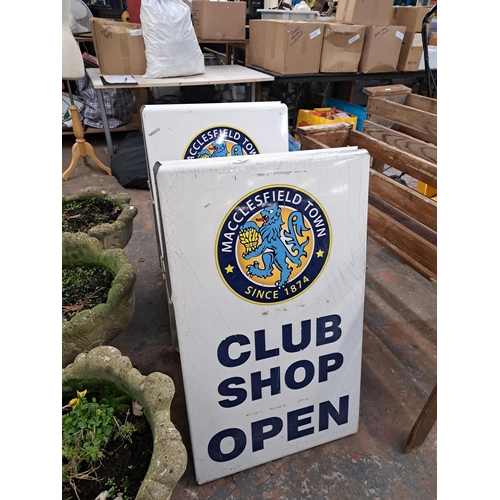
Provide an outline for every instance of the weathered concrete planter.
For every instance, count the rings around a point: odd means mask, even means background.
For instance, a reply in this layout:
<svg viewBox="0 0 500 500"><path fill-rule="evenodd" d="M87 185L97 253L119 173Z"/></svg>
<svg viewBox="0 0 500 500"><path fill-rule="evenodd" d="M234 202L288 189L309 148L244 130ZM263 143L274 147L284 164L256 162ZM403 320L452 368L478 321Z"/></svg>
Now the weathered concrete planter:
<svg viewBox="0 0 500 500"><path fill-rule="evenodd" d="M95 187L90 187L81 190L74 195L61 197L63 205L69 202L83 200L91 198L99 198L110 197L121 210L122 210L116 221L97 225L88 230L87 234L98 239L104 249L117 248L124 248L130 240L133 230L133 221L139 210L134 206L130 205L131 197L126 193L121 193L114 195L107 194L107 192Z"/></svg>
<svg viewBox="0 0 500 500"><path fill-rule="evenodd" d="M79 353L88 351L95 347L107 344L127 327L133 315L135 307L135 299L134 288L136 277L135 270L122 249L114 249L104 250L96 239L84 233L62 233L62 267L89 266L98 266L109 270L115 275L106 303L100 304L88 310L81 311L68 321L63 321L62 328L62 367L72 362Z"/></svg>
<svg viewBox="0 0 500 500"><path fill-rule="evenodd" d="M135 500L169 500L175 486L185 471L187 464L187 453L179 433L170 419L170 407L175 391L174 383L167 375L157 372L145 376L133 367L129 358L121 355L119 350L110 346L102 346L78 355L74 362L63 369L62 380L63 396L73 396L76 390L97 390L110 386L119 391L126 394L141 405L150 426L154 441L153 453L148 470Z"/></svg>

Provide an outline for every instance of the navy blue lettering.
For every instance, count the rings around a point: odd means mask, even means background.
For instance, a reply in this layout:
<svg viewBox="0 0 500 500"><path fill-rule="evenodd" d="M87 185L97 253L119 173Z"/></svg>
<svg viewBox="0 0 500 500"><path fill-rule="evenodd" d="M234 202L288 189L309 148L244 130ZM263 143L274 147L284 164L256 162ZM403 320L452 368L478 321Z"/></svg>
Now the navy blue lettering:
<svg viewBox="0 0 500 500"><path fill-rule="evenodd" d="M221 431L212 437L208 445L208 453L211 459L216 462L225 462L233 459L240 455L245 449L247 440L244 432L240 429L235 428L232 428ZM232 438L234 442L234 447L232 451L228 453L223 453L221 450L221 441L227 437Z"/></svg>
<svg viewBox="0 0 500 500"><path fill-rule="evenodd" d="M334 371L338 369L342 366L343 362L343 354L336 352L338 353L332 353L320 356L318 365L318 382L322 382L326 381L328 377L328 373ZM329 365L329 361L333 361L333 364Z"/></svg>
<svg viewBox="0 0 500 500"><path fill-rule="evenodd" d="M219 345L217 352L217 356L219 361L221 365L228 367L234 367L239 366L243 364L247 361L250 356L250 352L248 351L242 352L239 357L234 359L229 356L229 348L231 344L236 343L242 346L250 344L250 340L245 335L239 334L235 334L224 339Z"/></svg>
<svg viewBox="0 0 500 500"><path fill-rule="evenodd" d="M234 407L242 403L246 400L247 394L246 390L243 388L230 387L230 385L240 385L245 383L245 380L241 377L233 377L225 380L219 384L218 388L218 392L221 396L236 397L233 400L227 399L219 401L219 405L225 408L229 408Z"/></svg>
<svg viewBox="0 0 500 500"><path fill-rule="evenodd" d="M255 372L251 374L251 379L252 401L257 400L262 398L262 388L268 386L271 388L271 395L280 394L280 367L274 367L270 369L270 378L261 380L262 372Z"/></svg>
<svg viewBox="0 0 500 500"><path fill-rule="evenodd" d="M311 338L311 320L305 320L301 322L301 338L299 344L294 344L292 338L292 324L283 325L282 330L282 337L283 349L287 352L293 353L294 352L298 352L305 349L309 345Z"/></svg>
<svg viewBox="0 0 500 500"><path fill-rule="evenodd" d="M318 346L323 345L337 341L340 337L342 332L339 327L341 320L340 315L331 315L317 318L316 322L317 334L317 338L316 345ZM327 333L332 334L327 337Z"/></svg>
<svg viewBox="0 0 500 500"><path fill-rule="evenodd" d="M329 419L328 417L332 417L335 422L339 425L346 424L348 420L348 416L349 396L347 395L339 398L339 411L332 405L330 401L326 401L319 404L319 431L328 429Z"/></svg>
<svg viewBox="0 0 500 500"><path fill-rule="evenodd" d="M313 405L296 410L287 413L287 418L288 440L289 441L314 433L314 429L312 426L302 430L299 430L299 427L310 424L312 420L310 416L305 418L299 419L299 417L303 415L308 413L312 413L314 409Z"/></svg>
<svg viewBox="0 0 500 500"><path fill-rule="evenodd" d="M300 389L308 385L312 380L314 376L314 366L312 362L308 360L300 360L290 365L286 371L285 376L285 383L288 388L293 389ZM295 381L295 373L298 368L302 368L305 370L304 379L300 382Z"/></svg>
<svg viewBox="0 0 500 500"><path fill-rule="evenodd" d="M283 426L283 421L278 417L271 417L255 422L251 424L252 434L252 452L258 451L264 449L264 440L271 438L277 435L282 430ZM272 427L266 432L264 432L264 427L268 426Z"/></svg>
<svg viewBox="0 0 500 500"><path fill-rule="evenodd" d="M265 339L265 330L258 330L254 332L255 340L255 350L256 360L260 360L272 357L279 356L279 349L277 348L266 350Z"/></svg>

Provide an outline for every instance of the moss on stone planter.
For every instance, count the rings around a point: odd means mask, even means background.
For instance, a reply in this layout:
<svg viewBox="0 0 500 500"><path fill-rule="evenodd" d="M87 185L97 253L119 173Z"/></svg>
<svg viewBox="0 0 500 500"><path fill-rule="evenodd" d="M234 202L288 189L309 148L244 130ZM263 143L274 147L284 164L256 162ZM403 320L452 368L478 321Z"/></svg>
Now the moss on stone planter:
<svg viewBox="0 0 500 500"><path fill-rule="evenodd" d="M133 315L135 307L135 299L134 288L136 277L135 270L122 249L104 250L96 239L84 233L62 233L62 267L93 266L105 268L112 272L115 277L108 294L107 302L96 306L91 309L82 311L77 314L69 321L63 321L62 328L62 363L63 367L74 360L77 354L88 351L95 347L106 344L124 330L128 325Z"/></svg>
<svg viewBox="0 0 500 500"><path fill-rule="evenodd" d="M133 367L129 358L121 355L119 350L110 346L102 346L77 356L74 362L63 369L62 376L63 396L74 395L76 390L98 390L104 387L110 387L126 394L141 405L152 431L154 442L153 453L148 470L135 500L169 500L175 486L185 471L187 464L187 453L179 433L170 419L170 407L175 391L173 381L167 375L157 372L145 376Z"/></svg>
<svg viewBox="0 0 500 500"><path fill-rule="evenodd" d="M98 224L87 231L86 233L93 237L98 239L104 249L117 248L124 248L130 240L133 230L133 221L139 210L134 206L130 205L131 197L126 193L120 193L112 195L96 187L88 187L71 196L62 196L62 202L63 206L68 203L76 201L82 201L92 198L102 198L109 197L122 210L116 221L109 223Z"/></svg>

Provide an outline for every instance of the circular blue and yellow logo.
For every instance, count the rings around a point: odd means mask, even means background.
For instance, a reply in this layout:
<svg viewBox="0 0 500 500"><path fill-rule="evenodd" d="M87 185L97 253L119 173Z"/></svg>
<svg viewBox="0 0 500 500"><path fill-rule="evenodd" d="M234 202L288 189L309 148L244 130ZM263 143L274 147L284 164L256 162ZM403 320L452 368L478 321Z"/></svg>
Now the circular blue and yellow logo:
<svg viewBox="0 0 500 500"><path fill-rule="evenodd" d="M221 125L203 130L196 134L187 147L183 155L183 159L210 158L259 154L259 150L253 140L246 134L242 131L232 127Z"/></svg>
<svg viewBox="0 0 500 500"><path fill-rule="evenodd" d="M291 300L306 291L315 281L324 269L330 252L331 242L331 233L329 220L321 204L308 193L295 187L283 185L273 185L256 190L241 199L233 206L224 219L219 230L216 243L216 262L220 276L231 291L246 301L258 304L274 304Z"/></svg>

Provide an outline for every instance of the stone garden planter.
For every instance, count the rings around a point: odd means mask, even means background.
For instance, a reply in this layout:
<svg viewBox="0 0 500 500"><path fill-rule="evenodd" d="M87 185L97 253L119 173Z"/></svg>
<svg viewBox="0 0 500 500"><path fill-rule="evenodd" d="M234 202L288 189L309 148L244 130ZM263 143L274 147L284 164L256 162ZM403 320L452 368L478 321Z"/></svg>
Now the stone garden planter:
<svg viewBox="0 0 500 500"><path fill-rule="evenodd" d="M99 224L85 232L100 241L103 249L118 248L124 248L130 240L133 230L133 221L139 210L134 206L130 205L131 197L126 193L121 193L114 195L109 195L107 192L95 187L90 187L81 190L74 195L61 197L63 205L72 201L78 201L96 197L99 198L110 197L122 211L115 222Z"/></svg>
<svg viewBox="0 0 500 500"><path fill-rule="evenodd" d="M87 353L83 353L77 356L74 362L63 369L62 378L63 395L72 395L79 389L98 390L107 386L126 394L141 405L151 429L154 441L153 453L148 470L135 500L170 500L173 489L185 471L187 464L187 453L180 434L170 419L170 407L175 391L173 381L167 375L157 372L145 376L133 367L129 358L121 355L119 350L110 346L100 346Z"/></svg>
<svg viewBox="0 0 500 500"><path fill-rule="evenodd" d="M88 351L95 347L107 344L127 327L133 315L135 307L135 299L134 288L136 277L135 270L122 249L104 250L96 239L84 233L62 233L62 267L89 266L97 266L107 269L112 272L115 277L108 295L107 302L79 312L68 321L63 321L62 328L62 367L72 362L77 354Z"/></svg>

